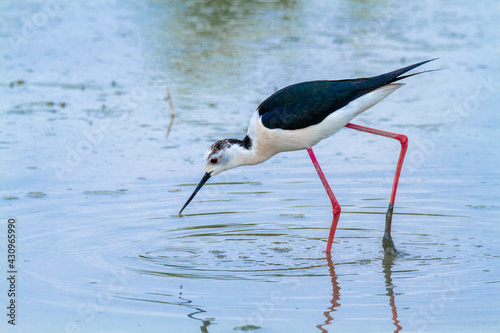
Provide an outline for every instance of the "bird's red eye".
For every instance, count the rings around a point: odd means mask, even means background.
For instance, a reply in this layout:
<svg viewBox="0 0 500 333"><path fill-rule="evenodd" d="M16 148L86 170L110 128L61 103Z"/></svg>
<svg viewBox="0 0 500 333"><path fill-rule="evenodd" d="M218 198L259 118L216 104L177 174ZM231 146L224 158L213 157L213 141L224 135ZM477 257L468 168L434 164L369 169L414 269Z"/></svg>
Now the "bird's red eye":
<svg viewBox="0 0 500 333"><path fill-rule="evenodd" d="M209 161L213 164L215 164L219 161L218 160L217 158L213 158Z"/></svg>

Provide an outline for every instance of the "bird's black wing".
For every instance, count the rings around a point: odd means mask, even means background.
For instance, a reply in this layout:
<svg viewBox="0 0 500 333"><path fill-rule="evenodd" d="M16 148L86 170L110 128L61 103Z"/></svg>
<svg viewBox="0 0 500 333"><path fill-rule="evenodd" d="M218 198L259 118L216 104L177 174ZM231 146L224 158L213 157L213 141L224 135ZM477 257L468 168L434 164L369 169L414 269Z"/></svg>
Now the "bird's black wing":
<svg viewBox="0 0 500 333"><path fill-rule="evenodd" d="M412 75L400 76L403 74L434 59L411 65L388 73L373 77L347 80L331 81L314 81L295 84L282 89L273 94L259 105L258 110L263 122L264 126L270 129L282 129L291 130L303 128L320 123L329 115L335 111L345 106L355 99L380 87L407 77Z"/></svg>

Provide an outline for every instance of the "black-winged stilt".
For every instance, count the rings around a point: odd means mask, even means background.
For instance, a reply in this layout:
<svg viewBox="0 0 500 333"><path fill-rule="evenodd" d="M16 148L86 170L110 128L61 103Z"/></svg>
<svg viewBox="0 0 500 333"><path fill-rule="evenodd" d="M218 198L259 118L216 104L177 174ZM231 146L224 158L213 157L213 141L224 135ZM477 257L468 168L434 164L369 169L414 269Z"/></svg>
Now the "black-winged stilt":
<svg viewBox="0 0 500 333"><path fill-rule="evenodd" d="M341 209L321 169L312 149L314 145L345 127L399 140L401 144L401 149L393 183L392 192L386 218L383 246L386 252L396 252L391 235L392 217L396 192L404 158L409 141L405 135L388 132L349 123L353 118L374 105L402 86L402 83L393 83L402 79L429 71L401 76L405 73L434 59L430 59L388 73L368 78L331 81L314 81L295 84L277 91L258 106L251 119L247 133L243 140L233 139L225 139L215 142L205 154L205 174L179 213L180 214L210 177L230 169L245 165L253 165L261 163L278 153L306 149L331 201L333 210L333 220L330 231L326 252L330 253Z"/></svg>

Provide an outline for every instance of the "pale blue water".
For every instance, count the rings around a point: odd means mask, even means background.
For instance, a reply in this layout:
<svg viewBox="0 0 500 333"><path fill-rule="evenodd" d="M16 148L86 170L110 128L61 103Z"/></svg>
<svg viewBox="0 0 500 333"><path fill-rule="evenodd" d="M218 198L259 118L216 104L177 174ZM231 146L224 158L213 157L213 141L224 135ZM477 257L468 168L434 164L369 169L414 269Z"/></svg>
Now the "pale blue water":
<svg viewBox="0 0 500 333"><path fill-rule="evenodd" d="M499 164L499 134L500 78L497 2L380 1L373 4L357 1L190 1L60 2L52 1L5 1L0 4L0 115L0 171L3 220L17 218L18 275L17 322L15 329L2 318L2 330L25 332L229 332L239 328L259 332L498 331L500 327ZM236 169L211 179L181 217L176 215L203 174L203 153L213 141L227 137L243 138L250 116L258 103L279 88L300 81L371 76L434 57L440 58L424 68L444 70L407 79L407 85L356 119L355 123L407 134L410 145L396 201L392 234L400 255L384 258L381 242L392 178L399 150L397 142L346 129L316 146L314 150L343 209L330 259L324 253L331 219L329 201L305 151L281 154L258 166ZM6 227L1 228L2 270L7 272ZM172 121L165 91L168 87L177 116ZM3 309L8 304L6 279L0 285Z"/></svg>

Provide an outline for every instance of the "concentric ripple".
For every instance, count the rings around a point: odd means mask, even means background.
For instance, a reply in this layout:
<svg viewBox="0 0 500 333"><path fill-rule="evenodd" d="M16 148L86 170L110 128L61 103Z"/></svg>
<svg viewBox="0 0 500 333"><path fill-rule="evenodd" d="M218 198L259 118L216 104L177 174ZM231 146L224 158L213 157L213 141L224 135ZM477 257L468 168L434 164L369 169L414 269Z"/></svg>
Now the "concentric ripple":
<svg viewBox="0 0 500 333"><path fill-rule="evenodd" d="M195 279L226 280L257 280L268 281L283 276L324 276L326 236L329 228L298 224L294 218L288 217L292 222L270 223L208 223L196 225L189 225L181 220L168 218L150 219L141 222L125 220L94 224L92 228L88 226L70 227L59 231L56 241L51 242L56 251L65 251L83 267L119 270L123 269L142 274ZM395 232L394 237L401 256L408 261L417 261L421 265L437 260L452 264L460 262L472 246L483 246L474 243L480 240L466 240L471 246L464 246L464 240L445 234L429 236L425 234L399 233ZM360 265L384 258L380 242L381 230L340 227L334 244L334 262L338 265L352 264ZM436 250L432 253L422 254L422 250L429 247ZM44 234L45 241L57 235ZM450 246L456 250L450 251Z"/></svg>

